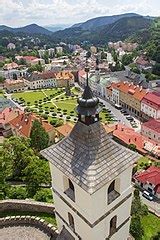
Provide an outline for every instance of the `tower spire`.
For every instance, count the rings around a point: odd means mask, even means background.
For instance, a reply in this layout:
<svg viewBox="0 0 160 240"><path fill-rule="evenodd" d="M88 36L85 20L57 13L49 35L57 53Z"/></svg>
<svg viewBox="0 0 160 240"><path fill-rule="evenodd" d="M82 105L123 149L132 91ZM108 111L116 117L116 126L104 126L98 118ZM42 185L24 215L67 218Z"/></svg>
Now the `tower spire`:
<svg viewBox="0 0 160 240"><path fill-rule="evenodd" d="M86 75L86 85L84 91L82 95L83 96L79 98L77 102L78 102L78 106L76 107L76 111L78 114L78 120L82 122L87 125L93 124L95 122L99 121L99 113L101 110L101 108L99 106L99 99L96 97L94 97L93 93L89 85L89 68L86 59L86 65L85 69Z"/></svg>

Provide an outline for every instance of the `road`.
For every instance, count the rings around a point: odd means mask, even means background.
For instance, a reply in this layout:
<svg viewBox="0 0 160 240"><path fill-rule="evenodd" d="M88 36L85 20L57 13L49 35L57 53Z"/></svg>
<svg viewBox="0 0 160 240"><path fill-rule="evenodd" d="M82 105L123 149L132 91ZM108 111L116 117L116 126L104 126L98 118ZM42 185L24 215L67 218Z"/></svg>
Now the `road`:
<svg viewBox="0 0 160 240"><path fill-rule="evenodd" d="M99 98L100 102L104 102L102 103L104 104L106 108L110 109L117 119L121 121L118 121L124 124L124 125L128 127L132 127L130 123L130 121L128 121L124 115L119 111L121 110L118 110L108 102L104 100L100 99Z"/></svg>
<svg viewBox="0 0 160 240"><path fill-rule="evenodd" d="M140 196L143 203L147 205L150 210L156 213L156 215L159 215L160 217L160 203L159 203L155 201L150 201L144 197L142 196L142 192L140 192Z"/></svg>

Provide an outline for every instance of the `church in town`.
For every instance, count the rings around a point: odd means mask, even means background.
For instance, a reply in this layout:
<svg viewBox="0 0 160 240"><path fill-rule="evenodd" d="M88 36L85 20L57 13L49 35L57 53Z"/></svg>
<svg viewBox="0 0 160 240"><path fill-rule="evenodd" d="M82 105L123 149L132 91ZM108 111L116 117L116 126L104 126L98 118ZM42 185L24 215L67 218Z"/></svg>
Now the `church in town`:
<svg viewBox="0 0 160 240"><path fill-rule="evenodd" d="M132 170L133 164L138 160L138 154L133 152L117 143L108 136L103 126L100 122L99 115L101 110L98 98L94 97L88 83L88 75L89 69L85 68L87 77L86 84L82 97L78 99L78 105L76 109L78 116L78 120L70 134L65 138L56 144L49 147L40 152L49 161L52 177L52 188L54 197L55 211L59 235L57 239L62 240L127 240L129 235L130 215L132 196L132 189L131 182Z"/></svg>

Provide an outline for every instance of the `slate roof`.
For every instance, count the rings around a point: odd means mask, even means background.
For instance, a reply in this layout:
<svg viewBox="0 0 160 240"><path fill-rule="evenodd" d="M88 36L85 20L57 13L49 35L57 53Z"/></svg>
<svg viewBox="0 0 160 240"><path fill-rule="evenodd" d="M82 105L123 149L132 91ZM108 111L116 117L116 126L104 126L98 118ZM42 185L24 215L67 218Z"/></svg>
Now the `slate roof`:
<svg viewBox="0 0 160 240"><path fill-rule="evenodd" d="M95 192L108 182L116 177L131 165L137 160L139 155L126 148L122 146L117 143L107 135L106 131L100 122L97 122L89 126L86 125L78 121L69 135L61 141L56 144L51 146L48 148L41 151L41 154L47 159L70 179L90 194L92 194Z"/></svg>

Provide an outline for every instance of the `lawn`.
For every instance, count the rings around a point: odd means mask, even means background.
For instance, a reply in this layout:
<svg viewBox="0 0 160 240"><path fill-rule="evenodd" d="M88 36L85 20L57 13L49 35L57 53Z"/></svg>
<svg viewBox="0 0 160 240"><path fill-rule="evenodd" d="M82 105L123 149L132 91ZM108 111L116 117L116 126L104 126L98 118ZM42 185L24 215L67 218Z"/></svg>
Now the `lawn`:
<svg viewBox="0 0 160 240"><path fill-rule="evenodd" d="M54 107L54 112L57 112L57 108L60 108L63 115L63 110L67 110L66 114L69 115L71 114L72 110L74 113L72 113L75 116L77 116L77 113L75 112L75 108L77 104L77 99L70 97L68 97L66 98L64 89L62 93L57 93L62 89L43 89L45 90L30 91L18 93L14 93L13 92L12 97L18 99L22 98L25 100L25 104L26 106L28 101L29 102L31 103L27 106L33 106L35 103L35 101L42 100L47 96L50 97L50 95L56 95L52 101L45 103L46 102L42 102L42 109L45 110L50 111L50 107ZM103 110L100 114L101 119L102 117L102 122L107 122L111 123L112 121L112 119L107 111L108 110L103 109ZM72 92L73 93L78 95L80 92L76 90L77 89L73 87L71 90ZM45 109L45 107L48 107L48 109ZM31 108L36 108L35 106ZM55 99L58 98L57 100Z"/></svg>
<svg viewBox="0 0 160 240"><path fill-rule="evenodd" d="M151 159L147 157L143 156L138 160L137 164L138 168L138 170L139 170L144 168L146 163L147 165L148 163L148 165L152 163Z"/></svg>
<svg viewBox="0 0 160 240"><path fill-rule="evenodd" d="M150 240L152 236L156 235L158 232L159 230L160 232L160 221L158 217L157 217L153 214L149 213L148 215L143 217L141 221L142 221L142 224L144 229L144 233L143 240Z"/></svg>
<svg viewBox="0 0 160 240"><path fill-rule="evenodd" d="M17 211L10 211L0 212L0 218L10 216L34 216L39 217L43 219L47 222L52 224L52 225L56 226L56 220L54 215L48 213L34 212L30 212L26 211L26 212L19 211L15 210Z"/></svg>
<svg viewBox="0 0 160 240"><path fill-rule="evenodd" d="M70 99L67 99L63 101L58 101L54 103L58 106L57 107L62 109L62 111L66 109L68 114L70 114L71 111L74 111L74 116L75 115L76 117L76 112L73 110L75 110L75 108L77 104L77 100L73 99L74 100Z"/></svg>
<svg viewBox="0 0 160 240"><path fill-rule="evenodd" d="M29 92L13 93L12 97L17 99L22 98L25 100L25 103L30 102L31 104L29 105L34 105L35 100L37 100L37 101L41 99L43 100L46 96L45 95L42 91L31 91Z"/></svg>

